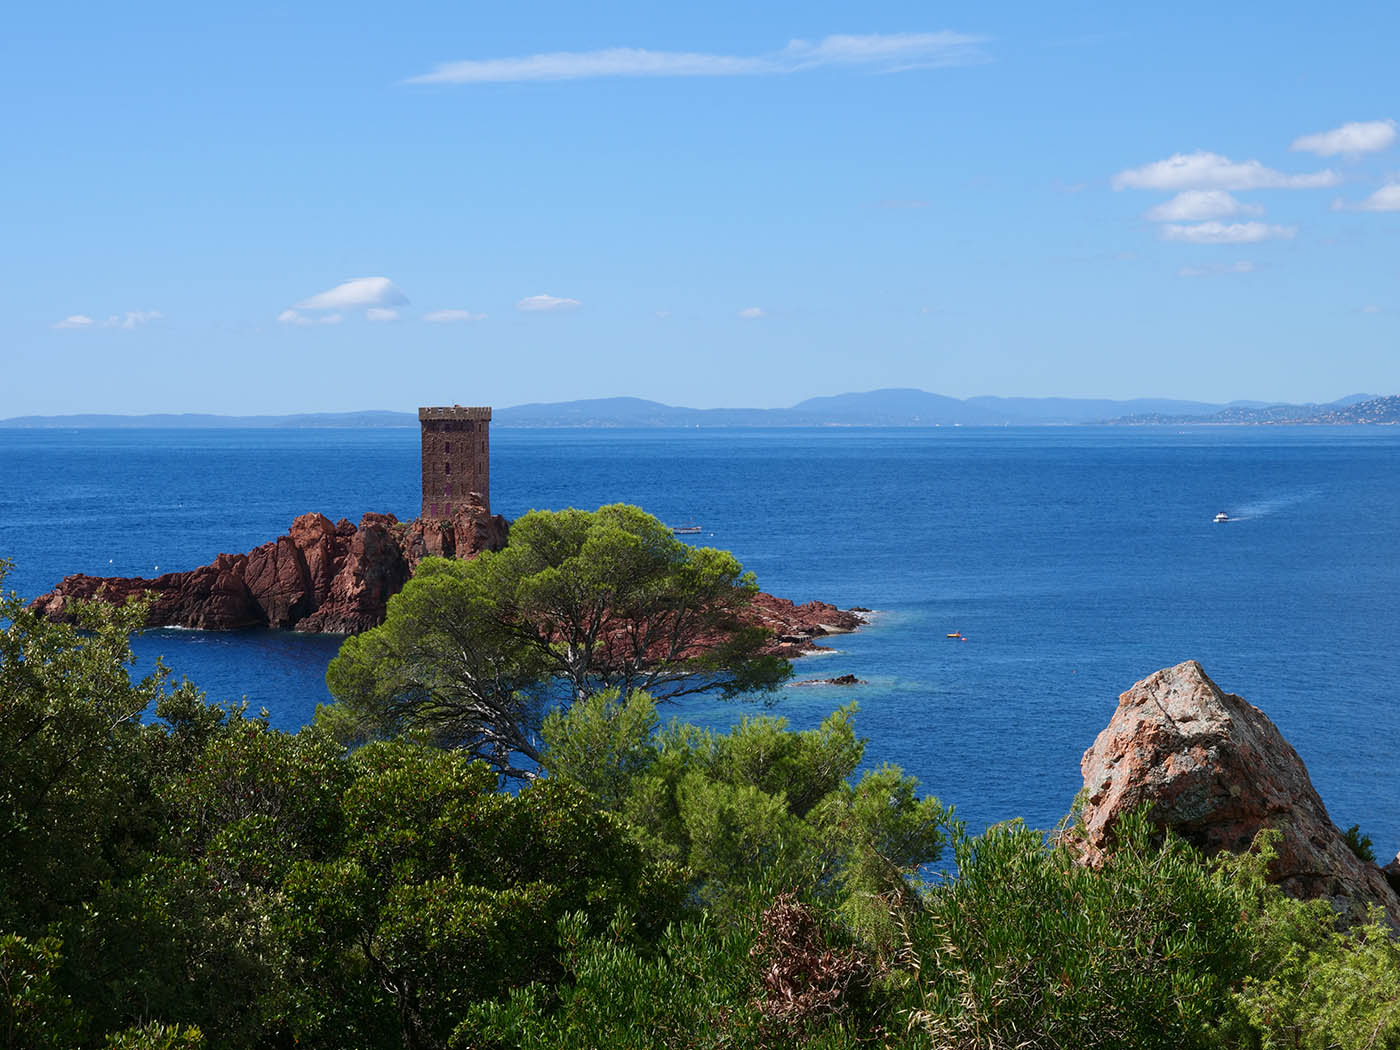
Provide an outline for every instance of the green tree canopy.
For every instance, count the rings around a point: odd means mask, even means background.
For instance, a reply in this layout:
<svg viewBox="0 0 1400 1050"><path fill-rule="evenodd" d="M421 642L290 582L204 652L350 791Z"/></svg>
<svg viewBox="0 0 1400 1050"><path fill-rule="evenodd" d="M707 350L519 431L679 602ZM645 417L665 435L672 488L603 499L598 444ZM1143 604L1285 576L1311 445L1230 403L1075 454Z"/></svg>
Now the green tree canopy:
<svg viewBox="0 0 1400 1050"><path fill-rule="evenodd" d="M813 730L793 731L782 718L745 718L726 735L675 722L658 731L654 705L644 692L621 698L610 692L587 698L566 711L552 712L543 725L544 763L552 776L584 786L601 806L624 817L652 853L677 863L689 873L693 897L715 914L734 914L750 906L752 893L795 890L841 909L850 925L872 941L888 941L890 909L915 905L918 870L939 858L954 816L934 797L919 797L917 780L888 764L856 776L866 745L854 732L855 704L837 710Z"/></svg>
<svg viewBox="0 0 1400 1050"><path fill-rule="evenodd" d="M595 511L531 512L513 523L507 548L466 561L425 559L405 589L391 600L384 625L347 640L326 678L338 705L320 716L344 737L378 737L411 731L487 760L503 775L530 776L512 758L541 759L535 735L546 709L609 689L646 691L661 701L701 691L730 696L773 689L791 675L790 663L763 651L770 635L747 615L757 584L730 553L681 543L660 521L636 508L618 503Z"/></svg>

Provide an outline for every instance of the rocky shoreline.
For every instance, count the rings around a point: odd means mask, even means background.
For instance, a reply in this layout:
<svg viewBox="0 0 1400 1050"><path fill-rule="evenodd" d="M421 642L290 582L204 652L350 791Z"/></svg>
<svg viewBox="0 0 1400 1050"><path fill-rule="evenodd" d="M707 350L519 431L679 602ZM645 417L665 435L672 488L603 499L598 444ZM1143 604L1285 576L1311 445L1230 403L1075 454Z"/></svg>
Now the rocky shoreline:
<svg viewBox="0 0 1400 1050"><path fill-rule="evenodd" d="M1344 922L1362 921L1367 908L1379 908L1392 928L1400 932L1400 856L1383 867L1360 857L1330 818L1298 754L1261 709L1220 689L1194 660L1152 674L1121 695L1112 719L1082 758L1083 793L1064 840L1085 865L1101 864L1119 819L1144 805L1157 825L1173 830L1208 855L1246 850L1260 829L1271 828L1281 835L1269 877L1295 898L1327 898ZM363 631L382 622L388 599L404 585L423 556L469 557L505 546L509 524L470 504L448 520L400 522L391 514L365 514L358 525L312 513L298 517L287 534L244 554L221 554L208 566L149 579L72 575L30 605L50 619L69 619L74 598L120 604L144 593L153 598L147 624L223 631L263 627L341 634ZM843 610L819 600L801 604L760 592L750 605L754 622L773 632L770 652L790 659L824 649L817 640L856 630L868 620L863 609ZM850 687L866 684L851 675L793 683Z"/></svg>
<svg viewBox="0 0 1400 1050"><path fill-rule="evenodd" d="M1246 849L1263 827L1281 834L1271 875L1291 896L1328 899L1344 920L1359 921L1367 907L1378 907L1395 930L1400 930L1400 856L1383 867L1360 858L1330 818L1297 753L1261 709L1220 689L1194 660L1152 674L1122 694L1111 721L1084 755L1082 805L1065 839L1084 864L1100 864L1120 817L1146 804L1154 822L1183 836L1207 854ZM391 514L364 514L358 525L312 512L296 518L287 534L243 554L221 554L206 566L149 579L71 575L30 606L54 621L72 618L71 602L80 599L120 604L143 594L152 598L147 624L219 631L268 628L335 634L354 634L382 623L389 598L401 589L424 556L469 557L505 546L510 523L470 503L448 519L401 522ZM868 621L865 609L843 610L819 600L801 604L759 592L750 607L754 622L773 632L769 652L790 659L825 649L819 640L856 630ZM847 686L865 684L851 675L793 684Z"/></svg>
<svg viewBox="0 0 1400 1050"><path fill-rule="evenodd" d="M287 533L244 554L221 553L210 564L153 578L70 575L29 606L51 620L71 619L70 601L94 600L120 606L135 597L150 595L147 626L223 631L265 628L345 635L363 632L383 622L388 600L403 587L422 558L430 556L471 558L484 551L504 548L510 523L473 502L459 506L450 519L418 519L403 523L391 514L365 513L357 526L346 518L334 523L319 512L297 516ZM816 639L853 631L867 621L861 613L818 601L801 604L760 592L750 605L754 621L773 633L768 652L790 659L825 648Z"/></svg>

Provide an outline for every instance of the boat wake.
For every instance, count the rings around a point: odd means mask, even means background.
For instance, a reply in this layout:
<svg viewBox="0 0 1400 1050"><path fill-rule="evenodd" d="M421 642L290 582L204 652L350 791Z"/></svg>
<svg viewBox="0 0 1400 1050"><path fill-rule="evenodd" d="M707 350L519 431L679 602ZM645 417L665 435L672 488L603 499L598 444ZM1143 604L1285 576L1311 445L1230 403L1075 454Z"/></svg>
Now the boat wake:
<svg viewBox="0 0 1400 1050"><path fill-rule="evenodd" d="M1311 500L1319 496L1316 491L1293 493L1255 501L1241 505L1229 513L1229 519L1233 522L1267 517Z"/></svg>

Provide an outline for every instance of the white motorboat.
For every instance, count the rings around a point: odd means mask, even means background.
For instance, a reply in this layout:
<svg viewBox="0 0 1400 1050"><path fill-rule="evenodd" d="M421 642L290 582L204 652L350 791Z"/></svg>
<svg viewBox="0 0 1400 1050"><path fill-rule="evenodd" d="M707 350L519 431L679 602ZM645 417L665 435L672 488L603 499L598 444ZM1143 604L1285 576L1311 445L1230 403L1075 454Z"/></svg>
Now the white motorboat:
<svg viewBox="0 0 1400 1050"><path fill-rule="evenodd" d="M1230 521L1228 514L1222 511L1216 514L1213 520L1214 523L1225 523Z"/></svg>

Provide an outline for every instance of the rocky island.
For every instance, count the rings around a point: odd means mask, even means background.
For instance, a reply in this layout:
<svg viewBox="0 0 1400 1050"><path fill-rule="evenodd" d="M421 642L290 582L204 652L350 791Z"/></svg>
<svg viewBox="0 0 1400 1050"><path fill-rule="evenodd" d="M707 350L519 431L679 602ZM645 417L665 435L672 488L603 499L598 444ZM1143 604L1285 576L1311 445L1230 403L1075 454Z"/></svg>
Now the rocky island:
<svg viewBox="0 0 1400 1050"><path fill-rule="evenodd" d="M392 514L365 513L357 525L344 518L334 523L319 512L297 516L286 534L241 555L221 553L208 565L151 578L67 576L54 589L34 600L30 607L52 620L72 619L72 600L95 600L121 606L135 597L150 597L147 625L222 631L263 628L334 634L357 634L383 623L389 598L402 589L423 557L469 558L505 547L510 527L506 519L490 512L490 407L452 406L420 407L422 507L418 518L404 523ZM866 621L862 614L815 601L801 605L759 592L748 607L753 622L772 633L767 652L786 658L821 649L814 638L852 631Z"/></svg>
<svg viewBox="0 0 1400 1050"><path fill-rule="evenodd" d="M503 549L509 534L509 523L472 498L454 507L450 517L399 521L393 514L365 513L357 526L346 518L334 523L318 512L297 516L287 533L246 553L221 553L210 563L188 571L166 573L154 578L70 575L30 605L51 620L71 619L73 600L95 600L118 605L140 596L150 596L147 626L171 626L217 631L266 628L314 633L355 634L383 623L389 598L402 588L424 556L471 558L484 551ZM753 621L773 633L768 651L788 659L823 648L815 639L854 630L866 621L862 614L816 600L801 604L760 592L749 606Z"/></svg>

